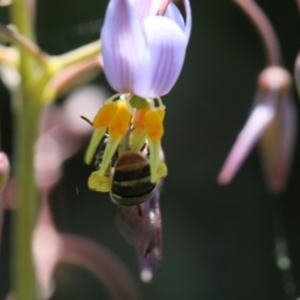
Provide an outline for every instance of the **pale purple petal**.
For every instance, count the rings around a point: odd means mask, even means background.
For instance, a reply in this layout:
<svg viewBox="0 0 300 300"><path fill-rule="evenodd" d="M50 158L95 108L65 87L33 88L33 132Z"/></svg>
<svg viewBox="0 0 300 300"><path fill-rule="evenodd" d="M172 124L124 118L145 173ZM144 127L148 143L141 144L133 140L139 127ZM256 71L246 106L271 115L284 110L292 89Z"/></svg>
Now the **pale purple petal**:
<svg viewBox="0 0 300 300"><path fill-rule="evenodd" d="M186 42L188 43L190 37L192 24L192 17L190 4L189 0L183 0L184 6L185 6L186 18L186 25L185 30Z"/></svg>
<svg viewBox="0 0 300 300"><path fill-rule="evenodd" d="M269 186L273 191L278 192L283 190L286 184L288 177L292 159L296 135L297 117L296 112L296 108L291 98L288 96L280 101L279 102L277 112L275 117L265 131L261 140L261 145L262 161L267 181Z"/></svg>
<svg viewBox="0 0 300 300"><path fill-rule="evenodd" d="M139 20L141 20L149 16L153 16L157 14L158 11L161 4L162 0L131 0L132 5L134 10L135 10L137 17L138 15Z"/></svg>
<svg viewBox="0 0 300 300"><path fill-rule="evenodd" d="M182 68L184 60L186 48L186 37L178 25L170 19L159 16L145 18L144 24L147 46L146 50L136 74L134 88L134 93L139 96L144 97L159 97L168 93L176 82Z"/></svg>
<svg viewBox="0 0 300 300"><path fill-rule="evenodd" d="M274 102L267 101L269 102L259 104L254 108L248 120L238 137L223 166L223 167L218 177L218 182L221 184L228 184L236 173L250 151L258 140L262 133L266 127L271 121L275 114Z"/></svg>
<svg viewBox="0 0 300 300"><path fill-rule="evenodd" d="M145 48L145 41L140 24L134 11L128 0L111 0L108 6L101 34L102 46L102 51L104 66L104 71L107 79L110 84L116 91L125 93L132 92L132 88L134 83L134 76Z"/></svg>
<svg viewBox="0 0 300 300"><path fill-rule="evenodd" d="M172 3L169 3L169 4L166 11L164 15L164 17L166 17L170 19L176 23L182 30L183 32L185 29L185 23L183 17L181 13L177 7L177 6Z"/></svg>

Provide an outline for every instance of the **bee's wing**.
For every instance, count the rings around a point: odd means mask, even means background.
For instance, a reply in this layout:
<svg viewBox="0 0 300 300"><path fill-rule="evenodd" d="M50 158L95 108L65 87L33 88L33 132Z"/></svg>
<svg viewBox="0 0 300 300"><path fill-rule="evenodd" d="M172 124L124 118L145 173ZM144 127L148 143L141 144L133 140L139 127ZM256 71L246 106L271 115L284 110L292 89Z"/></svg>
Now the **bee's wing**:
<svg viewBox="0 0 300 300"><path fill-rule="evenodd" d="M141 217L140 212L141 210L140 205L136 205L138 206L119 206L118 211L119 209L118 214L116 218L116 225L118 229L124 238L128 243L132 245L136 245L138 241L139 233L139 229L141 222Z"/></svg>
<svg viewBox="0 0 300 300"><path fill-rule="evenodd" d="M119 215L117 221L118 228L124 237L129 243L134 245L137 249L142 270L142 275L144 270L150 271L151 273L157 262L161 259L162 247L161 222L161 218L159 204L159 193L157 190L151 197L150 199L140 205L128 207L119 207Z"/></svg>
<svg viewBox="0 0 300 300"><path fill-rule="evenodd" d="M161 229L162 227L161 220L161 216L159 204L159 193L157 190L152 197L146 202L142 205L143 213L147 217L143 219L143 223L142 227L143 229L143 233L140 238L141 242L141 246L140 250L143 257L147 259L149 256L153 256L155 261L161 259L162 245L162 233Z"/></svg>

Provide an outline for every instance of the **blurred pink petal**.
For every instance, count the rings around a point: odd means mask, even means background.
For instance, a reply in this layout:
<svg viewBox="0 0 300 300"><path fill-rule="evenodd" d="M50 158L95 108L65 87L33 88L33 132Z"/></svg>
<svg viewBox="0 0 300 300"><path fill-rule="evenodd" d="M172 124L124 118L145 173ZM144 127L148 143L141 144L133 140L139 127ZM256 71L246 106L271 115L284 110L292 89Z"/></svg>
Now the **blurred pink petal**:
<svg viewBox="0 0 300 300"><path fill-rule="evenodd" d="M74 264L85 268L93 273L106 286L114 300L135 300L140 299L139 291L130 273L120 260L107 249L87 239L72 235L66 235L62 235L63 251L61 252L60 261Z"/></svg>
<svg viewBox="0 0 300 300"><path fill-rule="evenodd" d="M85 142L93 127L80 118L81 114L86 117L92 119L95 112L107 97L106 91L92 85L88 85L77 89L69 95L62 106L52 105L45 108L42 114L40 125L40 134L37 140L35 150L35 158L36 182L39 188L44 189L46 188L50 190L59 180L62 172L61 167L64 161L71 156L76 153ZM86 99L89 99L89 104L86 106Z"/></svg>
<svg viewBox="0 0 300 300"><path fill-rule="evenodd" d="M1 245L2 229L4 221L4 216L5 204L2 195L2 193L4 189L8 182L10 173L10 165L8 157L5 153L1 151L0 154L0 247Z"/></svg>
<svg viewBox="0 0 300 300"><path fill-rule="evenodd" d="M9 293L5 299L6 300L15 300L15 295L14 297L13 293Z"/></svg>
<svg viewBox="0 0 300 300"><path fill-rule="evenodd" d="M33 247L35 263L37 275L37 279L39 283L40 292L40 296L44 299L48 299L52 294L54 289L52 277L55 268L61 251L61 239L52 226L42 225L35 230L34 235L34 242Z"/></svg>
<svg viewBox="0 0 300 300"><path fill-rule="evenodd" d="M241 132L240 132L236 141L226 160L218 177L219 184L226 184L230 182L249 153L262 134L262 133L275 115L275 110L274 105L270 100L269 103L261 103L256 106L253 110L244 127Z"/></svg>
<svg viewBox="0 0 300 300"><path fill-rule="evenodd" d="M38 220L37 225L34 231L33 240L33 254L36 270L40 297L43 299L48 299L51 295L54 288L52 278L53 272L55 268L62 250L61 238L57 232L55 228L52 220L51 213L49 210L47 194L44 194L40 210L40 214Z"/></svg>
<svg viewBox="0 0 300 300"><path fill-rule="evenodd" d="M43 196L37 225L34 231L33 240L33 256L36 269L39 290L39 297L42 299L48 299L51 295L54 289L53 278L52 278L54 269L59 262L65 262L75 264L88 270L98 277L98 278L108 289L114 299L119 300L135 300L140 299L138 290L129 272L119 259L113 255L110 251L99 245L87 239L67 234L60 234L56 231L48 204L48 192L42 192Z"/></svg>
<svg viewBox="0 0 300 300"><path fill-rule="evenodd" d="M100 88L95 85L88 85L75 89L66 99L62 108L62 112L63 116L62 125L65 131L69 133L71 136L76 135L85 137L91 133L92 127L81 119L80 116L84 116L88 119L93 120L96 111L102 106L104 102L108 97L108 92L104 88ZM87 103L87 98L88 100L88 106Z"/></svg>
<svg viewBox="0 0 300 300"><path fill-rule="evenodd" d="M219 184L226 184L230 182L249 152L257 141L261 139L261 144L262 162L265 173L266 180L270 189L274 192L278 192L285 188L289 172L295 143L297 119L295 106L291 98L292 80L290 74L284 69L280 67L267 67L260 75L258 79L258 86L259 90L257 102L245 126L239 135L218 177Z"/></svg>
<svg viewBox="0 0 300 300"><path fill-rule="evenodd" d="M59 180L61 176L61 170L60 168L63 162L62 151L60 146L57 142L51 135L47 134L42 134L38 139L35 146L34 167L35 165L36 178L35 178L37 186L41 189L49 189L55 185Z"/></svg>
<svg viewBox="0 0 300 300"><path fill-rule="evenodd" d="M1 151L0 154L0 196L8 181L10 173L10 165L8 157L5 153Z"/></svg>
<svg viewBox="0 0 300 300"><path fill-rule="evenodd" d="M17 182L15 178L11 178L8 182L4 189L2 193L2 197L4 204L4 208L8 210L15 209L16 207L16 196L17 186Z"/></svg>

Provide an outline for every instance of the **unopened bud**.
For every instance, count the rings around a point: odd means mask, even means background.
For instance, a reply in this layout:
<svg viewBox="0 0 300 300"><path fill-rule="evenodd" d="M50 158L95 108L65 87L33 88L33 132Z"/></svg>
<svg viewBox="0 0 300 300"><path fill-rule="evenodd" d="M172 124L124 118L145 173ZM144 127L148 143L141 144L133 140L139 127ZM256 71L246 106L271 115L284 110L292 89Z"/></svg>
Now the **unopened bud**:
<svg viewBox="0 0 300 300"><path fill-rule="evenodd" d="M276 90L284 92L289 92L292 86L292 78L288 71L281 67L272 66L265 69L261 72L258 78L258 86L261 92L268 92L274 90Z"/></svg>

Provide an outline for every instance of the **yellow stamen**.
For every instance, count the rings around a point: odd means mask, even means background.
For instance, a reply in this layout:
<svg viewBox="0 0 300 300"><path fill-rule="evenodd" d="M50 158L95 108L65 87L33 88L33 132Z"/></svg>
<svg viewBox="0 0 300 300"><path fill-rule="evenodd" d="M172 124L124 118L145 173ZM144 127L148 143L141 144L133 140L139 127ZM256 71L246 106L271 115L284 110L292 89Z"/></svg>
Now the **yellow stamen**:
<svg viewBox="0 0 300 300"><path fill-rule="evenodd" d="M146 114L150 109L150 106L146 108L137 110L136 113L133 118L132 122L134 125L134 130L131 132L130 137L130 146L131 150L136 151L140 151L140 150L144 144L146 139L146 132L145 128Z"/></svg>
<svg viewBox="0 0 300 300"><path fill-rule="evenodd" d="M120 136L120 137L116 139L111 139L113 138L109 137L105 150L102 160L101 167L100 165L100 169L98 172L100 176L104 176L104 173L105 175L107 169L111 162L111 160L113 156L116 151L119 144L122 139L122 136Z"/></svg>
<svg viewBox="0 0 300 300"><path fill-rule="evenodd" d="M150 165L151 177L150 181L154 183L157 179L157 171L160 160L159 158L160 146L160 142L162 137L164 133L163 121L165 114L164 106L159 108L153 108L146 113L145 127L149 145L150 155L149 159Z"/></svg>
<svg viewBox="0 0 300 300"><path fill-rule="evenodd" d="M85 154L85 156L84 160L86 164L90 164L92 160L95 153L97 147L99 143L103 137L106 132L106 128L105 127L102 127L98 128L93 131L91 139L89 145Z"/></svg>
<svg viewBox="0 0 300 300"><path fill-rule="evenodd" d="M118 108L117 102L113 102L109 100L99 109L99 110L93 121L93 126L95 130L94 131L88 147L86 152L84 160L86 164L90 164L92 160L98 145L101 140L106 132L106 131L112 120Z"/></svg>
<svg viewBox="0 0 300 300"><path fill-rule="evenodd" d="M155 143L153 143L150 139L149 142L149 146L150 154L149 158L150 168L150 180L153 184L158 179L157 176L158 168L160 160L159 158L160 148L160 141Z"/></svg>
<svg viewBox="0 0 300 300"><path fill-rule="evenodd" d="M127 105L125 101L118 101L118 108L112 120L111 121L108 129L109 137L103 157L101 165L99 172L100 176L104 175L105 171L109 165L113 156L117 149L123 137L126 133L129 127L130 121L132 116Z"/></svg>
<svg viewBox="0 0 300 300"><path fill-rule="evenodd" d="M131 150L136 151L140 151L143 146L145 143L146 137L146 133L145 129L136 128L131 132L130 137L129 145Z"/></svg>

